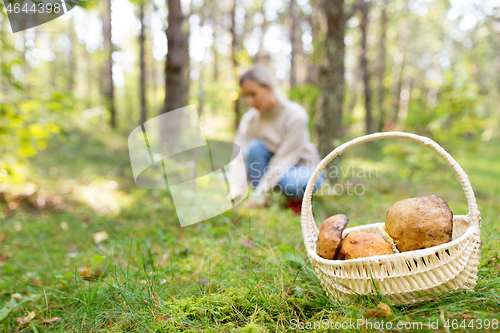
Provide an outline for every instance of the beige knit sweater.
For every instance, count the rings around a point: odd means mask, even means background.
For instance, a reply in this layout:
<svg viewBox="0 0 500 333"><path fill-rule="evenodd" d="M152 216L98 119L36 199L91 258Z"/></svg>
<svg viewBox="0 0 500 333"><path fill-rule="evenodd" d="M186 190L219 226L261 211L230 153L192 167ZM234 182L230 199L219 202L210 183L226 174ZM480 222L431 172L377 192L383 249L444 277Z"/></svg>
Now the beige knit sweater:
<svg viewBox="0 0 500 333"><path fill-rule="evenodd" d="M262 177L254 193L261 194L271 190L280 180L289 168L298 165L304 165L315 169L321 159L315 146L310 140L308 125L309 118L306 110L298 104L283 97L277 95L278 103L274 109L261 112L253 107L243 115L233 142L240 147L245 159L248 152L247 143L254 138L261 140L273 155L269 162L267 170ZM245 165L241 162L230 165L229 174L230 195L237 195L246 190L247 174ZM232 154L235 156L237 150Z"/></svg>

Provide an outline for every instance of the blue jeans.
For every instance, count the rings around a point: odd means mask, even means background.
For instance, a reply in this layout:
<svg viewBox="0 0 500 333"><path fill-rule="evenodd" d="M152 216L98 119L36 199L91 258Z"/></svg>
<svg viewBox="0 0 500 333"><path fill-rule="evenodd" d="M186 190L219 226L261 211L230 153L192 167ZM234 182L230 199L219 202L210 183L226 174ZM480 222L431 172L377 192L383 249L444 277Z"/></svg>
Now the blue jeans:
<svg viewBox="0 0 500 333"><path fill-rule="evenodd" d="M267 148L261 140L253 139L248 142L248 152L245 158L247 171L250 182L253 188L257 187L258 183L265 172L265 169L273 155ZM307 184L315 169L305 166L293 166L285 173L276 186L280 192L293 199L298 199L302 198ZM324 169L318 177L313 188L313 194L318 190L324 179Z"/></svg>

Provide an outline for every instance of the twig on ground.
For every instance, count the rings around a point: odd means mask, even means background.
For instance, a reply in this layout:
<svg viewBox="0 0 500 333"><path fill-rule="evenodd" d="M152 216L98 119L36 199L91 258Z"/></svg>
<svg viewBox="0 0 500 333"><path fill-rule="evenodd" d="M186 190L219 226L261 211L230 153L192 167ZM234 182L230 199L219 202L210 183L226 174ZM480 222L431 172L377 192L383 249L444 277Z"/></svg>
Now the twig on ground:
<svg viewBox="0 0 500 333"><path fill-rule="evenodd" d="M482 267L486 266L495 261L499 259L500 259L498 256L495 257L488 260L482 265L480 266Z"/></svg>

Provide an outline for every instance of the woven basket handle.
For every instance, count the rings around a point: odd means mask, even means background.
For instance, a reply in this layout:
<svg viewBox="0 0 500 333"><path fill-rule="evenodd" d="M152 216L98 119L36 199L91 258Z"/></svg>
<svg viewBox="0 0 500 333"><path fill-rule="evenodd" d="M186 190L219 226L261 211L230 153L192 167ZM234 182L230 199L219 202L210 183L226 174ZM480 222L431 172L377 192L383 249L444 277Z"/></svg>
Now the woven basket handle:
<svg viewBox="0 0 500 333"><path fill-rule="evenodd" d="M341 145L335 149L322 160L316 168L313 174L309 180L303 197L301 217L304 238L311 238L316 239L319 232L313 218L311 202L312 191L316 181L321 171L325 168L328 163L348 149L365 142L388 138L401 138L411 140L419 143L424 146L429 148L435 152L447 162L453 169L457 175L465 193L469 208L468 219L470 225L476 229L475 234L480 235L481 219L480 215L472 187L468 177L459 164L442 147L432 140L426 137L404 132L382 132L363 136L352 140Z"/></svg>

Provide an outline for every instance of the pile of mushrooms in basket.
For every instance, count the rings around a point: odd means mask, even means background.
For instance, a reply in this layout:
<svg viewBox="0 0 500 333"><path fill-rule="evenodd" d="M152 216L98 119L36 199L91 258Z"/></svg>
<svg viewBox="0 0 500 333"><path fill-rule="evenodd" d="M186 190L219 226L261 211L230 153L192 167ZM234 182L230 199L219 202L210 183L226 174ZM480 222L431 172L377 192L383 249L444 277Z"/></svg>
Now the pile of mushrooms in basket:
<svg viewBox="0 0 500 333"><path fill-rule="evenodd" d="M412 251L432 247L452 241L453 215L446 201L435 195L422 197L405 199L397 202L390 207L386 215L385 224L385 230L399 252ZM342 239L342 234L348 223L348 217L343 214L337 214L326 219L321 226L318 237L316 251L321 258L332 260L345 260L368 257L394 254L393 246L381 236L374 233L357 231L350 232Z"/></svg>

